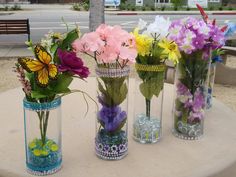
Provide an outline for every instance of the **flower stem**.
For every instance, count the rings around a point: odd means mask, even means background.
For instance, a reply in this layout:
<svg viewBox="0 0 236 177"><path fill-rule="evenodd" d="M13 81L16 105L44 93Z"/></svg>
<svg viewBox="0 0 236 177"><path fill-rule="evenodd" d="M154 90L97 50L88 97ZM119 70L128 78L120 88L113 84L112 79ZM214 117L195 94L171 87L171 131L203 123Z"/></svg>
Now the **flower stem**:
<svg viewBox="0 0 236 177"><path fill-rule="evenodd" d="M150 121L150 111L151 107L150 109L151 104L151 100L150 100L146 98L145 101L146 99L146 118L147 116Z"/></svg>

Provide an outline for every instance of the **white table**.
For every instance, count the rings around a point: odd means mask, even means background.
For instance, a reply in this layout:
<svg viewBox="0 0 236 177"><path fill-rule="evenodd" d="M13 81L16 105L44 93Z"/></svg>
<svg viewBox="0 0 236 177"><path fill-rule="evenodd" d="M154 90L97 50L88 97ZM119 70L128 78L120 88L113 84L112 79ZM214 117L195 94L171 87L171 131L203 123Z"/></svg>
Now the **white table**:
<svg viewBox="0 0 236 177"><path fill-rule="evenodd" d="M171 132L172 122L171 112L173 96L173 86L166 84L165 87L163 125L163 136L161 141L156 144L150 145L144 145L133 141L131 130L133 118L132 106L134 103L132 90L134 85L134 80L130 79L129 120L129 154L123 159L119 161L105 161L96 157L94 149L95 125L95 106L90 100L90 111L85 119L84 115L86 108L81 95L77 94L70 95L63 98L62 108L63 124L63 166L62 170L52 176L59 177L157 177L206 177L217 173L227 168L236 161L236 133L235 129L236 123L236 118L235 113L219 101L215 100L213 108L207 112L207 118L205 121L205 135L202 140L194 141L188 141L179 139L174 137ZM22 102L23 94L20 87L0 94L0 176L9 177L27 177L32 176L26 172L25 167L24 135ZM78 82L72 84L74 88L80 88L87 91L90 95L96 98L96 82L95 78L89 78L88 83Z"/></svg>

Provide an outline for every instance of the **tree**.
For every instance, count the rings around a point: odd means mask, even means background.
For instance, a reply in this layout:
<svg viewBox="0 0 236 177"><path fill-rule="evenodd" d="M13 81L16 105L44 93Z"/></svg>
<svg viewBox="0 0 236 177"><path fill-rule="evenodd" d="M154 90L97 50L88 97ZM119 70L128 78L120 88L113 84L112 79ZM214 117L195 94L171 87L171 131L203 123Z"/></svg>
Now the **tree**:
<svg viewBox="0 0 236 177"><path fill-rule="evenodd" d="M89 22L89 27L90 31L94 31L99 25L105 22L104 13L104 0L90 0L90 5Z"/></svg>

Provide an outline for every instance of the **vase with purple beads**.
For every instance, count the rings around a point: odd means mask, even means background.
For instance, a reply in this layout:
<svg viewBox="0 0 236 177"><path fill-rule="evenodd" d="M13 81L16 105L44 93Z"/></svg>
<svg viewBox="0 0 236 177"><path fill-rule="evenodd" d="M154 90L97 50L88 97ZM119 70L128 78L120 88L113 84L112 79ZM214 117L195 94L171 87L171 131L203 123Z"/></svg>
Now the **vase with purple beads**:
<svg viewBox="0 0 236 177"><path fill-rule="evenodd" d="M175 21L171 23L169 38L175 41L179 46L181 53L182 57L179 62L177 68L175 81L175 85L176 93L174 101L173 116L174 121L173 130L173 134L177 137L184 139L190 140L194 140L198 139L202 137L204 133L204 124L207 95L209 83L209 72L211 61L211 51L219 48L223 45L225 40L224 35L220 28L214 24L207 23L203 20L201 20L189 17L184 19ZM176 35L175 31L178 31L178 35Z"/></svg>
<svg viewBox="0 0 236 177"><path fill-rule="evenodd" d="M97 114L97 128L95 141L96 151L97 156L103 159L112 160L116 160L121 159L127 155L128 145L128 139L127 137L128 133L127 129L128 107L127 101L128 87L128 78L130 70L128 66L123 67L125 68L120 68L116 65L108 64L108 67L98 66L96 69L98 88L98 92L99 110Z"/></svg>
<svg viewBox="0 0 236 177"><path fill-rule="evenodd" d="M102 23L94 32L84 34L82 38L76 41L73 46L76 51L88 55L94 59L96 63L97 85L99 108L96 117L96 127L95 148L97 156L103 159L112 160L121 159L127 155L128 145L127 131L128 107L127 101L128 93L128 81L130 70L129 65L135 62L135 60L137 53L134 36L121 28L120 26L110 26Z"/></svg>

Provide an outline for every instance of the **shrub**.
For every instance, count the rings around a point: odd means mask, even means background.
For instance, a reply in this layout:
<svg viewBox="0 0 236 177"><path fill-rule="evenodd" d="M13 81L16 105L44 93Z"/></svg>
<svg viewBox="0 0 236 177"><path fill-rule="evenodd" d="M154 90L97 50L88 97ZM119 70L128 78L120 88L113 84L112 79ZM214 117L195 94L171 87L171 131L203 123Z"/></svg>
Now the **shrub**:
<svg viewBox="0 0 236 177"><path fill-rule="evenodd" d="M209 6L208 10L209 9L211 11L215 10L214 9L214 6Z"/></svg>
<svg viewBox="0 0 236 177"><path fill-rule="evenodd" d="M146 11L146 7L144 6L142 6L142 11Z"/></svg>
<svg viewBox="0 0 236 177"><path fill-rule="evenodd" d="M184 3L184 0L171 0L172 5L173 3L174 9L174 10L178 10L178 8L182 7Z"/></svg>
<svg viewBox="0 0 236 177"><path fill-rule="evenodd" d="M161 11L165 11L166 7L164 6L162 6L161 9Z"/></svg>
<svg viewBox="0 0 236 177"><path fill-rule="evenodd" d="M72 8L74 9L72 10L80 11L81 9L81 4L77 3L75 3L76 4L73 4Z"/></svg>
<svg viewBox="0 0 236 177"><path fill-rule="evenodd" d="M9 6L5 5L7 6L4 6L4 11L6 11L10 10Z"/></svg>
<svg viewBox="0 0 236 177"><path fill-rule="evenodd" d="M121 3L119 7L121 11L122 10L126 10L126 4L125 3Z"/></svg>
<svg viewBox="0 0 236 177"><path fill-rule="evenodd" d="M218 8L221 12L223 9L223 7L221 6Z"/></svg>
<svg viewBox="0 0 236 177"><path fill-rule="evenodd" d="M229 5L228 10L232 11L234 9L230 6Z"/></svg>
<svg viewBox="0 0 236 177"><path fill-rule="evenodd" d="M189 11L191 10L190 7L187 6L186 10Z"/></svg>
<svg viewBox="0 0 236 177"><path fill-rule="evenodd" d="M88 11L89 9L89 4L85 4L87 3L83 4L83 6L84 10Z"/></svg>
<svg viewBox="0 0 236 177"><path fill-rule="evenodd" d="M15 11L16 10L22 10L22 9L20 5L14 4L15 5L11 7L11 10Z"/></svg>
<svg viewBox="0 0 236 177"><path fill-rule="evenodd" d="M136 9L135 5L134 7L133 5L131 8L132 11L135 11Z"/></svg>
<svg viewBox="0 0 236 177"><path fill-rule="evenodd" d="M155 11L155 6L151 6L150 9L153 11Z"/></svg>

